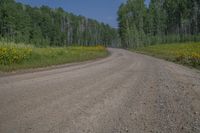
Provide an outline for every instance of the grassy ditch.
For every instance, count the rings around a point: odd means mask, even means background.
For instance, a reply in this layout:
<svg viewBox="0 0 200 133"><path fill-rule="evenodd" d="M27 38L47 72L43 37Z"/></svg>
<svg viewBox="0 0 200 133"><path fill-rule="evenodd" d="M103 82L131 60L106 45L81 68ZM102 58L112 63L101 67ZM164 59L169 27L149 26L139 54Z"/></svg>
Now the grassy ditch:
<svg viewBox="0 0 200 133"><path fill-rule="evenodd" d="M153 56L175 62L186 65L194 67L200 69L200 43L177 43L173 44L168 44L156 45L144 47L133 49L130 51L135 51L141 53Z"/></svg>
<svg viewBox="0 0 200 133"><path fill-rule="evenodd" d="M29 45L20 44L6 43L7 44L0 43L0 71L15 71L13 70L32 68L44 67L61 64L76 62L79 62L93 59L105 57L109 54L105 47L100 46L84 47L80 46L70 47L55 47L39 48Z"/></svg>

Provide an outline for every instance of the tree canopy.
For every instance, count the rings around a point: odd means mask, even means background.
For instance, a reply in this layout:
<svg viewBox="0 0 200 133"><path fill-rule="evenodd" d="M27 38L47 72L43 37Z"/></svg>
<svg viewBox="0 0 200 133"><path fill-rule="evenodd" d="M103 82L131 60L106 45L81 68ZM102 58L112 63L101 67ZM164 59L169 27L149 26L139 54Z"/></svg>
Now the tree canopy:
<svg viewBox="0 0 200 133"><path fill-rule="evenodd" d="M115 29L106 24L98 22L95 20L91 19L81 16L77 16L71 13L66 12L61 8L52 9L47 6L36 7L32 7L28 5L24 5L20 3L18 3L13 0L0 0L0 38L6 40L10 41L19 42L32 43L39 46L47 45L54 46L82 45L86 46L91 45L101 44L106 46L109 45L114 45L118 43L118 36L117 29Z"/></svg>
<svg viewBox="0 0 200 133"><path fill-rule="evenodd" d="M146 6L144 0L127 0L127 2L122 4L119 9L118 14L119 29L119 33L121 37L123 47L135 47L154 44L161 43L179 42L190 41L200 41L200 1L198 0L151 0L149 6Z"/></svg>

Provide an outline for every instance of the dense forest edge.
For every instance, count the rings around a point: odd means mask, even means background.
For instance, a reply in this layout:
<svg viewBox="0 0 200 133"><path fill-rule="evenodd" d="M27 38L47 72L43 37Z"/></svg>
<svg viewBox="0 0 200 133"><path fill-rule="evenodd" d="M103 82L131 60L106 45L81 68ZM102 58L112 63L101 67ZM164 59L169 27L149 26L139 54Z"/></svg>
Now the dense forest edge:
<svg viewBox="0 0 200 133"><path fill-rule="evenodd" d="M196 42L200 41L200 0L151 0L148 6L145 4L144 0L127 0L127 2L123 3L120 7L118 12L119 32L121 39L122 47L127 48L135 48L143 46L147 46L157 44L162 44L180 42Z"/></svg>
<svg viewBox="0 0 200 133"><path fill-rule="evenodd" d="M7 42L24 43L29 44L33 44L40 47L49 46L69 46L76 45L87 46L96 45L111 46L116 47L120 43L118 34L117 29L113 28L107 24L101 23L95 20L87 18L82 16L78 16L71 13L66 12L61 8L57 8L53 9L47 6L35 7L31 7L31 6L18 3L14 0L0 0L0 41Z"/></svg>
<svg viewBox="0 0 200 133"><path fill-rule="evenodd" d="M35 7L16 2L15 0L0 0L0 70L7 71L28 68L42 67L59 64L81 61L103 57L105 57L109 54L105 47L114 47L127 48L131 50L169 60L195 67L200 68L200 6L200 0L151 0L149 5L145 5L145 0L128 0L119 6L118 15L118 29L113 28L107 24L82 16L78 16L67 12L60 8L51 8L47 6Z"/></svg>
<svg viewBox="0 0 200 133"><path fill-rule="evenodd" d="M22 69L28 69L41 67L45 67L62 64L68 63L85 61L94 59L101 58L108 56L109 54L106 48L107 46L112 47L117 47L117 45L120 45L120 41L117 30L106 24L82 16L78 16L71 13L65 12L62 8L58 8L54 9L47 6L35 7L18 3L14 0L0 0L0 71L6 72L19 70Z"/></svg>

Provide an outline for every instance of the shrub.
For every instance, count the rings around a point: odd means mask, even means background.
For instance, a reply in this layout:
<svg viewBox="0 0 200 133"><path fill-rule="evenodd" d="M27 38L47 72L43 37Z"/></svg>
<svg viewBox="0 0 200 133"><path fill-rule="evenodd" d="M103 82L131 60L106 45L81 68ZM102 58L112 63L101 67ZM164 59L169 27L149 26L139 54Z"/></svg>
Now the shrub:
<svg viewBox="0 0 200 133"><path fill-rule="evenodd" d="M0 64L3 65L9 65L19 63L29 58L32 52L32 49L27 47L19 47L11 45L5 46L7 45L0 45Z"/></svg>

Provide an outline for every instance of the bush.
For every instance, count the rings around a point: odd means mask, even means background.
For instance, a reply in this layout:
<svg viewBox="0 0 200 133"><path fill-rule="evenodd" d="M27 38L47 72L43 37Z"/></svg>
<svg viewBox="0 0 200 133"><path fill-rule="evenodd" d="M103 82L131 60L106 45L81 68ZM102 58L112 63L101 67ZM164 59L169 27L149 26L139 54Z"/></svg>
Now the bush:
<svg viewBox="0 0 200 133"><path fill-rule="evenodd" d="M5 46L7 45L0 45L0 64L3 65L9 65L19 63L29 58L32 52L32 49L27 47L19 47L11 45Z"/></svg>

